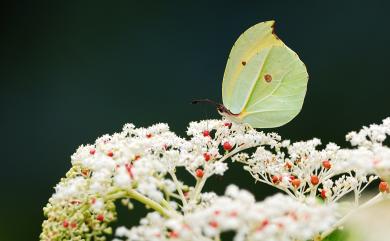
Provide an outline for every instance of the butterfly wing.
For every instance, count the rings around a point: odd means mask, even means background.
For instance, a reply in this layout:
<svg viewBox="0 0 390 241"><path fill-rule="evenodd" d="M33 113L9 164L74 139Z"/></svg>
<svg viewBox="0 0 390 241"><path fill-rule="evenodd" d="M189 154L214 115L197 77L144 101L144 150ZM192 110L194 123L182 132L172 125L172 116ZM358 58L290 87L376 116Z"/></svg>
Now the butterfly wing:
<svg viewBox="0 0 390 241"><path fill-rule="evenodd" d="M238 39L233 46L228 59L223 79L222 92L223 103L229 110L236 114L240 113L244 106L246 99L249 95L251 87L255 84L256 80L253 76L256 76L259 69L256 65L255 68L248 68L254 57L265 48L275 45L283 45L283 42L278 39L273 33L273 29L274 21L267 21L254 25L243 33Z"/></svg>
<svg viewBox="0 0 390 241"><path fill-rule="evenodd" d="M274 46L266 50L266 58L263 59L260 73L257 77L256 85L251 89L251 93L246 104L238 116L243 122L248 123L255 128L268 128L277 127L285 124L292 120L301 110L306 92L308 80L308 74L304 63L299 59L298 55L286 46Z"/></svg>
<svg viewBox="0 0 390 241"><path fill-rule="evenodd" d="M242 38L249 30L247 30L237 41L232 50L225 72L223 87L223 98L224 104L233 114L238 114L235 118L240 121L250 124L253 128L270 128L280 126L292 120L301 110L306 92L308 77L307 71L305 66L296 53L286 46L270 32L268 30L266 39L272 39L271 35L276 38L272 41L268 41L262 45L250 42L248 46L245 46ZM239 61L233 58L245 59L246 63L238 68ZM235 46L241 46L241 53L250 53L248 54L237 54L235 50ZM230 66L237 70L235 71L229 70ZM271 25L264 23L259 24L265 24L272 29ZM256 40L262 41L260 37Z"/></svg>

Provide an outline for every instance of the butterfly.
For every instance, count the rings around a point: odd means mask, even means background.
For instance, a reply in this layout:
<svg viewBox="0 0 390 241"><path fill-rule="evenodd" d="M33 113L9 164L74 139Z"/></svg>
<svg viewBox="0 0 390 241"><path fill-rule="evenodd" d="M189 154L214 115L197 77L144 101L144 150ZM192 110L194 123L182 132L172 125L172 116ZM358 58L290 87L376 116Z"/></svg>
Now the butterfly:
<svg viewBox="0 0 390 241"><path fill-rule="evenodd" d="M191 103L208 102L214 104L221 115L234 122L241 123L246 123L255 128L270 128L282 126L292 120L299 113L302 108L307 89L308 77L307 69L296 53L288 47L278 38L274 32L274 21L267 21L256 24L245 31L236 41L231 50L224 73L222 88L222 93L223 105L208 99L195 100Z"/></svg>

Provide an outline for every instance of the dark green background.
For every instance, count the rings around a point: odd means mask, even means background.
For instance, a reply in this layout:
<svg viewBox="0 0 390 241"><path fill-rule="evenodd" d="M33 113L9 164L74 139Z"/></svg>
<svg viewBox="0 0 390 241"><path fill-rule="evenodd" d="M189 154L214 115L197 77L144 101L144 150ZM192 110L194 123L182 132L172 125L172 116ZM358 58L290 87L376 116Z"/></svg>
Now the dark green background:
<svg viewBox="0 0 390 241"><path fill-rule="evenodd" d="M62 1L21 3L16 1L1 4L0 126L1 193L0 204L0 240L37 240L42 220L42 209L53 191L53 187L70 167L69 157L80 144L92 142L98 136L120 130L124 123L131 122L143 127L158 122L166 122L182 136L189 121L219 116L209 106L193 106L188 103L193 98L206 97L221 100L221 83L227 56L236 38L247 28L261 21L272 19L277 20L276 30L280 38L298 54L308 67L310 79L306 101L301 114L286 126L274 130L287 138L298 140L319 137L325 142L336 141L344 145L344 136L348 131L357 129L362 125L380 121L389 114L390 4L386 1L297 1L207 1L108 1L102 4L95 1ZM224 177L212 180L219 191L226 184L233 181L243 187L252 184L252 179L244 172L234 167ZM269 189L259 184L251 187L259 199L269 193Z"/></svg>

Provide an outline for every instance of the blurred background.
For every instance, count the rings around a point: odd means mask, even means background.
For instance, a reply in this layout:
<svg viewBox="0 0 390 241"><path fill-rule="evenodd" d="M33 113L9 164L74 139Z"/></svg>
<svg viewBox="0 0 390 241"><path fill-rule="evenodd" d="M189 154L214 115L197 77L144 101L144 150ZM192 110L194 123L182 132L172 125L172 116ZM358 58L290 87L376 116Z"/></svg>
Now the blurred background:
<svg viewBox="0 0 390 241"><path fill-rule="evenodd" d="M55 185L70 167L70 156L80 144L90 143L103 134L121 130L123 124L131 122L139 126L147 126L157 122L167 122L174 131L184 136L188 121L219 117L211 106L194 106L189 104L192 98L209 98L220 101L222 77L229 52L234 42L243 31L258 22L273 19L277 21L276 32L285 43L298 53L307 66L310 76L308 91L303 109L299 116L285 126L272 130L293 141L319 137L325 142L333 141L345 146L344 136L348 132L390 116L390 69L389 65L390 47L390 2L383 0L361 1L357 0L337 1L224 1L117 1L104 2L94 1L58 1L2 2L0 6L1 17L0 60L0 132L1 167L0 176L0 240L37 240L43 218L42 209L51 195ZM260 184L253 185L253 179L238 166L234 166L224 177L214 179L208 184L221 193L227 183L234 182L253 191L259 200L273 191ZM127 225L138 222L137 212L122 222Z"/></svg>

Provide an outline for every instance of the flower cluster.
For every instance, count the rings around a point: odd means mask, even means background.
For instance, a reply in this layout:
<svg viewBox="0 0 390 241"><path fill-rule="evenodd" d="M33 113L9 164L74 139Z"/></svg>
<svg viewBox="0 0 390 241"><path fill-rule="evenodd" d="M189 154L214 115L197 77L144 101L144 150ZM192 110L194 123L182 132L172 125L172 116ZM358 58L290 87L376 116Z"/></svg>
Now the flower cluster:
<svg viewBox="0 0 390 241"><path fill-rule="evenodd" d="M138 201L155 211L143 219L140 226L127 230L123 228L116 231L119 236L126 236L128 240L164 240L169 239L192 240L218 240L220 234L229 230L236 231L236 240L305 240L310 239L322 232L327 233L335 227L334 221L342 215L337 210L335 203L349 193L355 193L354 206L358 206L362 191L379 176L385 179L390 171L390 150L383 144L390 131L390 117L380 125L373 125L358 132L351 132L346 138L357 148L345 149L331 143L320 149L321 140L315 139L304 142L291 143L274 133L266 133L257 131L245 124L232 123L226 120L209 120L190 123L187 132L189 139L182 138L171 132L166 124L157 124L147 128L136 128L131 124L125 125L122 132L99 137L94 144L80 146L72 158L72 168L55 188L55 192L44 209L46 218L40 240L105 240L105 235L113 233L108 224L116 219L115 201L120 200L131 209L133 201ZM228 168L229 159L242 163L244 167L255 179L284 191L287 195L278 195L257 203L249 193L230 186L224 196L201 192L208 178L214 175L223 175ZM177 178L175 171L180 168L186 170L196 181L195 186L187 185ZM383 181L378 185L383 197L389 188L387 182ZM317 197L324 200L323 204L316 203Z"/></svg>
<svg viewBox="0 0 390 241"><path fill-rule="evenodd" d="M279 194L268 198L262 202L255 202L253 195L248 192L243 190L239 190L237 186L231 185L227 189L224 196L219 197L215 196L209 206L196 209L192 212L182 216L165 219L156 213L151 213L145 218L141 220L140 226L134 227L129 230L124 227L117 228L116 236L124 236L127 241L172 240L219 240L222 233L228 231L235 231L236 234L234 240L238 241L251 240L278 240L282 241L287 240L307 240L324 230L334 223L335 219L332 207L319 204L315 199L309 199L304 203L299 202L285 195Z"/></svg>
<svg viewBox="0 0 390 241"><path fill-rule="evenodd" d="M353 165L364 172L369 173L374 173L378 175L382 178L389 181L390 179L390 148L383 143L386 141L387 136L390 136L390 117L388 117L380 124L373 124L368 127L363 127L363 129L358 132L352 132L348 134L346 138L353 146L357 146L357 148L353 154L353 156L351 155L350 159Z"/></svg>
<svg viewBox="0 0 390 241"><path fill-rule="evenodd" d="M321 143L319 139L314 139L307 141L283 145L286 149L282 150L275 148L267 149L261 146L251 155L244 153L237 154L233 159L244 164L246 169L257 180L274 186L286 192L292 197L299 199L305 199L306 196L314 196L319 195L327 202L336 202L350 192L354 191L356 205L362 192L369 184L380 176L385 180L390 170L390 148L382 144L386 139L386 135L390 135L390 118L386 118L381 125L371 125L369 128L365 127L359 132L352 132L347 135L347 139L352 145L358 147L352 149L342 148L331 142L322 149L318 148ZM387 183L382 182L381 185L387 185Z"/></svg>

